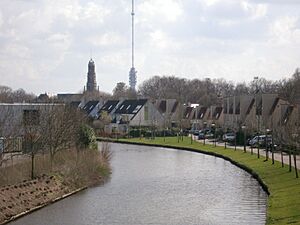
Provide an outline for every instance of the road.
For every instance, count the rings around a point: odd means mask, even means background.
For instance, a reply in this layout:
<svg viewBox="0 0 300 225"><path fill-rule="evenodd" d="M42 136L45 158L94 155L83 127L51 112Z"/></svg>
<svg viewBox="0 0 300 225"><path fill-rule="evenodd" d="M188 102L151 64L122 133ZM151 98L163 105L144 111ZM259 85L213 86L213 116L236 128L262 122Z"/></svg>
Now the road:
<svg viewBox="0 0 300 225"><path fill-rule="evenodd" d="M287 153L283 153L283 160L284 164L289 165L289 156ZM280 152L276 152L275 154L274 152L274 160L281 162L281 154ZM261 156L266 156L266 152L265 149L260 148L259 152ZM205 143L213 145L214 144L214 140L212 139L207 139L206 138ZM225 147L225 143L223 142L217 142L216 145L219 146L226 148ZM244 151L244 146L236 146L236 149L240 151ZM299 167L298 165L300 165L300 157L298 154L296 157L297 162L297 167ZM197 137L193 135L193 139L198 142L203 143L203 140L197 140ZM247 152L251 152L251 148L250 146L246 146L246 150ZM258 149L257 148L253 148L253 153L256 154L258 153ZM234 149L235 147L227 143L227 148L231 148ZM269 160L272 160L272 155L270 151L269 154ZM294 160L293 155L291 159L292 161L292 165L294 168Z"/></svg>

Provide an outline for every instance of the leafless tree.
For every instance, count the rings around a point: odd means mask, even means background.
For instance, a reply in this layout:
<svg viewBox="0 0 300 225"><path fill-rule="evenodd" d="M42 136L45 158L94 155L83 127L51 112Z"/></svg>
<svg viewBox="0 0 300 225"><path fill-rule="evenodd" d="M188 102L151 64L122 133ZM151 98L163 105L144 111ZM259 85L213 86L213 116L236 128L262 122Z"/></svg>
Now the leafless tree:
<svg viewBox="0 0 300 225"><path fill-rule="evenodd" d="M22 150L29 155L30 155L31 159L31 179L34 179L35 175L35 157L38 153L40 149L41 145L41 141L43 132L40 125L41 120L40 115L40 111L35 109L31 109L33 110L24 110L23 113L23 124L24 144L23 143L24 149Z"/></svg>
<svg viewBox="0 0 300 225"><path fill-rule="evenodd" d="M41 127L42 131L42 146L50 155L50 166L52 171L53 160L55 156L58 152L69 148L75 146L77 139L78 131L81 125L86 122L86 117L83 113L76 109L72 107L63 105L56 105L50 109L46 111L42 117Z"/></svg>
<svg viewBox="0 0 300 225"><path fill-rule="evenodd" d="M30 102L34 100L36 95L27 93L22 89L19 89L14 91L9 87L5 86L0 86L0 102L8 103L19 102Z"/></svg>

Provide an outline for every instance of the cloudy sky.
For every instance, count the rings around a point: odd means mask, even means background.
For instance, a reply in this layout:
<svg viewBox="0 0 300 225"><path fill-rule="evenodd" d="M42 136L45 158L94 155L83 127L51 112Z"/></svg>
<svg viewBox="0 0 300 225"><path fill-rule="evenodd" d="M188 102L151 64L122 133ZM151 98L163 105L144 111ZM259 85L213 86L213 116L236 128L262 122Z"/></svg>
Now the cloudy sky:
<svg viewBox="0 0 300 225"><path fill-rule="evenodd" d="M154 75L172 75L188 78L223 78L237 82L242 81L250 81L255 75L275 80L290 76L300 64L300 0L136 0L136 68L138 72L138 84ZM96 63L97 81L102 91L111 92L117 82L128 82L128 75L130 67L130 22L131 0L0 0L0 85L6 85L15 89L20 88L36 93L47 92L51 93L66 92L77 92L82 90L86 80L87 64L91 54Z"/></svg>

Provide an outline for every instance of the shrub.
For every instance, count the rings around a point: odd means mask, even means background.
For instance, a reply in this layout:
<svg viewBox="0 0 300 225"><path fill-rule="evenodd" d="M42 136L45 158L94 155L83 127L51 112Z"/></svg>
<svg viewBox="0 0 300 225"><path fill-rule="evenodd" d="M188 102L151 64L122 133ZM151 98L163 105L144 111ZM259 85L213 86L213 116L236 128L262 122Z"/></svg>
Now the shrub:
<svg viewBox="0 0 300 225"><path fill-rule="evenodd" d="M96 137L94 131L90 126L86 125L82 125L79 131L78 143L76 144L81 148L86 148L95 149L97 148L97 144Z"/></svg>

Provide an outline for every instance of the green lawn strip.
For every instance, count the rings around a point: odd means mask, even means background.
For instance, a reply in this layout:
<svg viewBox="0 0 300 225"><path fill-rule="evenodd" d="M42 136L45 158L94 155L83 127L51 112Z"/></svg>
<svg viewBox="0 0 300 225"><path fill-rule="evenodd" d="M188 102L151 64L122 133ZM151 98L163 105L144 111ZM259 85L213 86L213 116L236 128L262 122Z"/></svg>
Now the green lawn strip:
<svg viewBox="0 0 300 225"><path fill-rule="evenodd" d="M194 141L191 145L191 139L188 137L184 137L183 141L178 142L177 137L169 137L167 138L156 138L154 140L148 139L141 139L137 138L133 139L121 139L122 142L158 145L163 146L189 148L209 153L212 152L227 157L241 165L245 166L256 173L259 177L268 187L270 194L268 201L267 220L267 224L285 225L290 224L300 224L300 179L295 179L295 172L293 167L292 172L288 172L288 167L286 164L284 168L281 167L281 163L276 161L273 166L271 159L265 162L265 156L262 154L258 160L257 154L245 153L241 150L235 150L232 148L226 148L219 146L215 147L209 144L204 145Z"/></svg>

